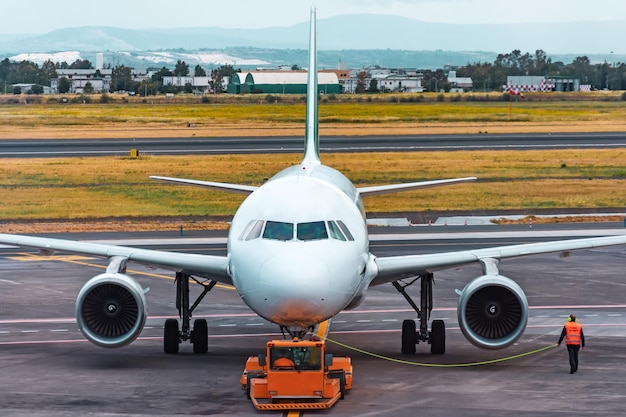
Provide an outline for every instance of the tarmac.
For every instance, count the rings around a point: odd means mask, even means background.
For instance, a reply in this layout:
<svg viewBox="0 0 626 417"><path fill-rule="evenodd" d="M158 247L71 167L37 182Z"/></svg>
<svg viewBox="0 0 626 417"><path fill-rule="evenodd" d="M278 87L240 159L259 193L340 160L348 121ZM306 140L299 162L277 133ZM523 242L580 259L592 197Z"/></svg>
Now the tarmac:
<svg viewBox="0 0 626 417"><path fill-rule="evenodd" d="M502 261L500 272L516 280L526 292L531 308L526 333L510 348L494 351L477 349L466 341L458 328L455 311L457 299L455 291L481 272L475 265L435 273L435 306L431 319L445 319L447 343L446 355L432 356L428 345L418 345L416 355L400 354L400 329L402 320L416 316L391 285L370 288L364 303L357 310L341 313L332 320L329 348L334 355L350 355L354 368L354 388L333 409L304 415L363 416L558 416L573 415L622 416L626 393L626 284L624 273L626 247L574 251L571 256L543 255ZM0 252L0 403L2 416L86 416L225 415L230 416L283 415L279 413L255 411L238 384L247 356L261 353L267 339L278 336L276 327L251 313L232 289L219 287L207 296L194 315L209 320L209 354L194 355L190 344L183 344L177 356L162 353L162 328L164 319L176 315L172 272L133 264L128 270L145 287L151 287L147 296L149 318L139 339L124 349L103 349L86 342L74 324L74 300L82 284L106 267L102 260L64 255L50 260L28 251L3 248ZM579 372L571 376L565 347L554 347L567 315L577 313L587 339L587 348L581 352ZM415 241L379 241L373 250L400 254L415 251ZM439 250L450 250L452 242L432 240L427 243ZM197 245L193 251L214 251L213 245ZM410 288L410 294L417 295L419 288Z"/></svg>

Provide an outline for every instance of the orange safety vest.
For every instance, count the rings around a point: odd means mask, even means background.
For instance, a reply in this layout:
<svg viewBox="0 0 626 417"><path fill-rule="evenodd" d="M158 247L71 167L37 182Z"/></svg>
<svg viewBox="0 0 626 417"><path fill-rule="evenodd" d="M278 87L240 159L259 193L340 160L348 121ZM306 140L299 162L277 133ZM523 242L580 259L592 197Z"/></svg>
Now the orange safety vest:
<svg viewBox="0 0 626 417"><path fill-rule="evenodd" d="M565 340L566 345L581 345L581 335L582 327L579 323L575 322L568 322L564 324L566 333Z"/></svg>

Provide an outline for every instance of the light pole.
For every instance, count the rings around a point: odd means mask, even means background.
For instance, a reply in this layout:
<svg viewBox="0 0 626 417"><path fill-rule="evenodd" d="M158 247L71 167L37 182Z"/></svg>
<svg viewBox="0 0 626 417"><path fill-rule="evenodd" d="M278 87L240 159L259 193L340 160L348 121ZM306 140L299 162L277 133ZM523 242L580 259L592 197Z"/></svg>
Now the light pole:
<svg viewBox="0 0 626 417"><path fill-rule="evenodd" d="M610 51L611 57L611 67L615 68L615 64L613 58L613 52L615 51ZM608 73L610 73L610 67L608 72L607 70L607 86L609 84L608 79L609 81L609 75ZM610 86L608 86L608 87L610 91Z"/></svg>

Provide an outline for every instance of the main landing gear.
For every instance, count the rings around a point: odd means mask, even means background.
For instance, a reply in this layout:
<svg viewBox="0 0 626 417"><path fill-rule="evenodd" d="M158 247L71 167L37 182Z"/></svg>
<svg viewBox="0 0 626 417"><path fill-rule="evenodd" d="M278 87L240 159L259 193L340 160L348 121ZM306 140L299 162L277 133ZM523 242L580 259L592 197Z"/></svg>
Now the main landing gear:
<svg viewBox="0 0 626 417"><path fill-rule="evenodd" d="M194 353L205 354L208 350L208 327L206 319L198 319L194 320L193 331L190 327L190 323L193 311L202 300L207 293L216 285L217 281L200 281L192 276L182 272L177 272L175 281L176 289L176 304L182 324L179 330L179 324L177 319L167 319L164 328L164 351L169 354L178 353L179 349L179 344L188 340L193 344L193 349ZM191 307L190 305L189 290L189 283L191 279L203 287L203 290Z"/></svg>
<svg viewBox="0 0 626 417"><path fill-rule="evenodd" d="M428 330L428 322L432 309L433 301L432 286L434 282L434 275L431 273L416 276L411 282L406 283L399 281L391 282L394 286L404 297L411 306L417 313L420 325L419 332L416 328L416 324L415 320L404 320L402 325L401 350L402 354L414 354L416 351L416 344L423 342L428 342L431 346L431 353L436 354L445 354L445 325L443 320L433 320L430 333ZM421 285L420 300L420 307L417 306L404 289L416 282L418 279Z"/></svg>

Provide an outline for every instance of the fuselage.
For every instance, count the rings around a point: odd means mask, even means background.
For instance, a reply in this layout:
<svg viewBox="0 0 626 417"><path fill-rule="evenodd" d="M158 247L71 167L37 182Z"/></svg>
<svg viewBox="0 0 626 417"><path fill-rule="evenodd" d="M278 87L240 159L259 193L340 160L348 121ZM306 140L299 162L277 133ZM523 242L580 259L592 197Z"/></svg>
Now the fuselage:
<svg viewBox="0 0 626 417"><path fill-rule="evenodd" d="M229 233L228 254L233 283L244 302L259 315L281 326L306 328L332 317L361 298L368 284L367 267L370 260L368 237L362 202L358 192L350 181L338 171L324 165L303 163L281 171L247 197L234 216Z"/></svg>

